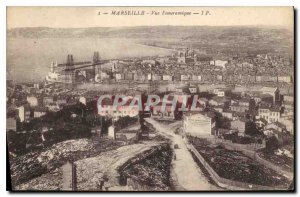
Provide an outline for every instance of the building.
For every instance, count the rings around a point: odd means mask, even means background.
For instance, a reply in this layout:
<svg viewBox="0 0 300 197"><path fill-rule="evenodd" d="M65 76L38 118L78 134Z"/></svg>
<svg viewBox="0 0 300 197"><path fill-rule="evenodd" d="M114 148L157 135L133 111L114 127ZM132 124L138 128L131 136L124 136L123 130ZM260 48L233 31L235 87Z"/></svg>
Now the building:
<svg viewBox="0 0 300 197"><path fill-rule="evenodd" d="M162 80L165 81L173 81L173 76L169 75L165 75L167 74L163 75L162 76Z"/></svg>
<svg viewBox="0 0 300 197"><path fill-rule="evenodd" d="M286 130L286 126L284 124L277 122L272 122L274 123L270 123L265 126L265 129L269 129L272 128L280 132L285 132Z"/></svg>
<svg viewBox="0 0 300 197"><path fill-rule="evenodd" d="M281 112L279 107L278 106L274 107L271 107L267 105L264 104L259 106L258 114L258 118L262 118L266 120L268 123L279 122L281 117Z"/></svg>
<svg viewBox="0 0 300 197"><path fill-rule="evenodd" d="M118 119L121 117L129 116L130 117L134 117L138 115L139 113L139 106L136 104L135 104L131 106L130 104L132 100L128 100L124 105L116 107L116 108L113 107L113 103L111 100L107 99L102 101L102 105L100 111L98 107L98 114L102 116L108 116Z"/></svg>
<svg viewBox="0 0 300 197"><path fill-rule="evenodd" d="M202 76L200 75L192 75L192 80L194 81L198 81L198 82L202 81Z"/></svg>
<svg viewBox="0 0 300 197"><path fill-rule="evenodd" d="M96 126L92 128L91 127L91 132L94 136L99 137L101 137L102 133L102 131L101 126Z"/></svg>
<svg viewBox="0 0 300 197"><path fill-rule="evenodd" d="M227 96L230 91L226 89L221 88L217 88L213 90L213 93L217 95L219 97L223 97Z"/></svg>
<svg viewBox="0 0 300 197"><path fill-rule="evenodd" d="M274 100L272 95L268 94L264 94L261 92L255 91L257 92L252 92L248 94L250 95L252 99L254 99L256 105L260 104L262 102L269 103L273 104L273 100Z"/></svg>
<svg viewBox="0 0 300 197"><path fill-rule="evenodd" d="M292 143L294 139L292 135L291 135L287 132L286 131L282 132L274 128L268 128L267 130L266 128L263 132L266 137L269 138L274 136L277 140L278 144L279 147L288 144Z"/></svg>
<svg viewBox="0 0 300 197"><path fill-rule="evenodd" d="M230 110L236 112L244 113L248 111L249 109L249 107L240 105L238 104L234 104L230 106Z"/></svg>
<svg viewBox="0 0 300 197"><path fill-rule="evenodd" d="M287 112L292 112L291 114L293 113L294 109L294 95L290 94L288 95L284 95L283 97L283 101L282 105L284 106L285 110L287 110Z"/></svg>
<svg viewBox="0 0 300 197"><path fill-rule="evenodd" d="M199 97L198 102L202 108L205 108L206 107L208 103L208 99L204 98L200 98Z"/></svg>
<svg viewBox="0 0 300 197"><path fill-rule="evenodd" d="M135 131L133 132L131 131L120 131L116 132L116 139L119 140L125 141L125 142L137 140L137 134L139 134Z"/></svg>
<svg viewBox="0 0 300 197"><path fill-rule="evenodd" d="M177 63L182 64L190 63L195 61L195 54L194 52L190 52L189 54L189 49L185 49L187 50L182 50L178 52Z"/></svg>
<svg viewBox="0 0 300 197"><path fill-rule="evenodd" d="M294 95L292 94L285 94L287 95L283 95L283 98L284 102L289 102L293 103L294 101Z"/></svg>
<svg viewBox="0 0 300 197"><path fill-rule="evenodd" d="M218 129L217 130L216 135L219 136L224 136L225 135L238 133L238 131L236 130L230 129L226 129L220 128Z"/></svg>
<svg viewBox="0 0 300 197"><path fill-rule="evenodd" d="M39 89L40 88L40 84L36 83L34 83L33 86L35 89Z"/></svg>
<svg viewBox="0 0 300 197"><path fill-rule="evenodd" d="M265 119L261 118L259 118L255 120L255 125L256 123L257 127L262 128L264 128L268 123Z"/></svg>
<svg viewBox="0 0 300 197"><path fill-rule="evenodd" d="M114 126L110 126L108 129L108 137L114 140L116 139L116 135L115 128Z"/></svg>
<svg viewBox="0 0 300 197"><path fill-rule="evenodd" d="M277 104L280 100L280 92L278 88L276 87L262 87L260 91L264 94L268 94L272 96L273 98L273 104Z"/></svg>
<svg viewBox="0 0 300 197"><path fill-rule="evenodd" d="M62 108L56 103L52 103L46 106L49 111L56 112L60 110Z"/></svg>
<svg viewBox="0 0 300 197"><path fill-rule="evenodd" d="M187 112L184 114L183 121L183 132L187 134L188 135L195 136L197 137L214 135L215 134L216 126L215 120L214 118L209 116L210 115L204 115L198 112Z"/></svg>
<svg viewBox="0 0 300 197"><path fill-rule="evenodd" d="M116 73L115 76L116 81L120 81L120 80L124 79L124 78L123 78L121 73ZM133 79L132 75L126 75L125 74L125 79L129 80L132 80Z"/></svg>
<svg viewBox="0 0 300 197"><path fill-rule="evenodd" d="M278 76L278 82L291 83L292 82L291 77L292 76Z"/></svg>
<svg viewBox="0 0 300 197"><path fill-rule="evenodd" d="M86 105L86 98L82 96L79 97L79 102L85 105Z"/></svg>
<svg viewBox="0 0 300 197"><path fill-rule="evenodd" d="M230 102L230 100L225 97L216 97L218 96L214 97L210 100L209 99L209 103L208 101L209 105L214 106L223 106L224 108L224 109L228 107Z"/></svg>
<svg viewBox="0 0 300 197"><path fill-rule="evenodd" d="M224 109L223 110L223 106L214 106L213 109L218 112L221 113L222 113Z"/></svg>
<svg viewBox="0 0 300 197"><path fill-rule="evenodd" d="M166 102L168 103L166 103L161 102L156 105L152 107L151 113L151 117L155 118L164 119L174 120L175 118L175 113L174 115L175 107L175 106L173 107L172 103Z"/></svg>
<svg viewBox="0 0 300 197"><path fill-rule="evenodd" d="M17 125L16 120L15 118L10 118L12 117L6 119L6 130L9 131L16 131L17 129L16 123Z"/></svg>
<svg viewBox="0 0 300 197"><path fill-rule="evenodd" d="M285 126L287 131L292 135L294 135L294 120L292 119L286 119L288 120L283 120L279 122L281 123Z"/></svg>
<svg viewBox="0 0 300 197"><path fill-rule="evenodd" d="M31 107L35 107L38 106L38 99L34 96L27 96L27 101Z"/></svg>
<svg viewBox="0 0 300 197"><path fill-rule="evenodd" d="M234 112L227 110L228 111L224 111L221 113L223 117L225 117L231 120L232 120L234 116Z"/></svg>
<svg viewBox="0 0 300 197"><path fill-rule="evenodd" d="M198 92L198 87L194 85L190 85L192 84L188 85L187 85L183 87L177 87L176 86L175 91L179 93L194 94Z"/></svg>
<svg viewBox="0 0 300 197"><path fill-rule="evenodd" d="M210 65L217 66L224 68L225 68L227 63L228 63L228 61L218 60L213 60L215 61L210 61Z"/></svg>
<svg viewBox="0 0 300 197"><path fill-rule="evenodd" d="M18 115L20 122L28 121L30 119L31 113L29 107L28 107L24 105L25 106L21 106L17 108L18 112Z"/></svg>
<svg viewBox="0 0 300 197"><path fill-rule="evenodd" d="M60 98L56 99L55 103L60 106L63 106L67 104L67 99L63 98Z"/></svg>
<svg viewBox="0 0 300 197"><path fill-rule="evenodd" d="M41 107L37 107L35 108L34 109L34 113L33 111L34 115L34 118L38 118L46 114L47 110L46 108Z"/></svg>
<svg viewBox="0 0 300 197"><path fill-rule="evenodd" d="M231 111L237 112L244 113L252 111L253 108L254 110L255 105L255 101L252 99L246 98L242 98L242 99L237 101L233 103L232 104L230 107Z"/></svg>
<svg viewBox="0 0 300 197"><path fill-rule="evenodd" d="M189 91L190 94L194 94L197 93L198 89L197 91L197 86L191 85L187 87Z"/></svg>
<svg viewBox="0 0 300 197"><path fill-rule="evenodd" d="M54 102L53 97L49 97L45 96L47 97L43 97L43 106L47 106L53 103Z"/></svg>
<svg viewBox="0 0 300 197"><path fill-rule="evenodd" d="M180 76L180 80L183 81L185 81L190 80L190 76L185 74L181 74Z"/></svg>
<svg viewBox="0 0 300 197"><path fill-rule="evenodd" d="M152 59L144 59L146 60L142 60L142 64L146 64L155 65L156 61Z"/></svg>
<svg viewBox="0 0 300 197"><path fill-rule="evenodd" d="M240 136L244 136L245 134L247 121L243 120L238 120L240 119L231 121L231 129L236 130L238 131L238 135Z"/></svg>

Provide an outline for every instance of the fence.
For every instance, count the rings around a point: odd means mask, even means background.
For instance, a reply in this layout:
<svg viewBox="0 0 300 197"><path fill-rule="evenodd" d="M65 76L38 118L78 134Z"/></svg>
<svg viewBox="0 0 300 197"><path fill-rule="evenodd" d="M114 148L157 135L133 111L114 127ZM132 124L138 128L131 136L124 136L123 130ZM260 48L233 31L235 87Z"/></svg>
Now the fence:
<svg viewBox="0 0 300 197"><path fill-rule="evenodd" d="M265 186L252 184L250 183L246 183L238 181L235 181L223 178L218 175L214 170L205 160L192 144L190 144L190 149L191 151L196 157L199 161L204 167L210 175L211 177L219 186L224 187L231 189L244 190L283 190L287 189L286 187L281 185L274 187Z"/></svg>

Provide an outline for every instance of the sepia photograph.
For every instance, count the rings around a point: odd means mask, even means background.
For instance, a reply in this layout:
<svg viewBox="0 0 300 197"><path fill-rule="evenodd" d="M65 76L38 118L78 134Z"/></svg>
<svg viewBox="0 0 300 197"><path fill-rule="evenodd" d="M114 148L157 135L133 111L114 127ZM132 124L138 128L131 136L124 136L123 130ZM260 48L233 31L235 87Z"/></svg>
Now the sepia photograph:
<svg viewBox="0 0 300 197"><path fill-rule="evenodd" d="M22 192L26 191L111 192L119 191L146 192L196 192L219 192L238 191L242 192L273 191L295 192L295 94L294 7L143 7L130 7L6 6L6 110L7 184L10 191Z"/></svg>

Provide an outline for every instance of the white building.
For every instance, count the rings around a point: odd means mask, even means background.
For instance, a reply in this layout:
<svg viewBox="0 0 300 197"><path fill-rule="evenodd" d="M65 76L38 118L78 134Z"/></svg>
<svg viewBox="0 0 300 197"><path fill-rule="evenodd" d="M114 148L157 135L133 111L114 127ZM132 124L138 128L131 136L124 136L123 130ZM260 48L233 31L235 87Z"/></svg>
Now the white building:
<svg viewBox="0 0 300 197"><path fill-rule="evenodd" d="M34 118L38 118L45 115L47 111L48 110L44 107L37 107L35 108L34 109L33 116Z"/></svg>
<svg viewBox="0 0 300 197"><path fill-rule="evenodd" d="M86 105L86 98L82 96L80 96L79 101L81 103L85 105Z"/></svg>
<svg viewBox="0 0 300 197"><path fill-rule="evenodd" d="M110 126L108 129L108 137L112 138L114 141L116 138L115 127L114 126Z"/></svg>
<svg viewBox="0 0 300 197"><path fill-rule="evenodd" d="M122 75L120 73L116 73L115 77L117 81L121 80L122 79Z"/></svg>
<svg viewBox="0 0 300 197"><path fill-rule="evenodd" d="M218 66L224 68L225 68L225 67L228 62L229 61L217 60L213 60L215 61L210 61L210 65Z"/></svg>
<svg viewBox="0 0 300 197"><path fill-rule="evenodd" d="M152 74L150 73L148 73L147 78L148 80L152 80Z"/></svg>
<svg viewBox="0 0 300 197"><path fill-rule="evenodd" d="M292 83L291 82L291 76L278 76L278 82Z"/></svg>
<svg viewBox="0 0 300 197"><path fill-rule="evenodd" d="M38 105L38 101L36 97L34 96L27 96L27 101L31 107L39 106Z"/></svg>
<svg viewBox="0 0 300 197"><path fill-rule="evenodd" d="M187 135L196 136L207 136L214 135L215 129L215 122L212 118L205 115L200 114L199 112L197 113L188 112L184 114L183 123L183 133L184 131Z"/></svg>
<svg viewBox="0 0 300 197"><path fill-rule="evenodd" d="M180 77L181 81L184 81L189 80L189 75L181 75Z"/></svg>
<svg viewBox="0 0 300 197"><path fill-rule="evenodd" d="M217 95L219 97L224 97L226 94L226 90L224 89L217 88L213 90L213 93Z"/></svg>
<svg viewBox="0 0 300 197"><path fill-rule="evenodd" d="M202 80L202 76L200 75L192 75L192 80L195 81L201 81Z"/></svg>
<svg viewBox="0 0 300 197"><path fill-rule="evenodd" d="M30 111L25 108L27 107L23 106L21 106L17 108L18 112L18 116L20 120L20 122L22 122L27 121L30 117Z"/></svg>
<svg viewBox="0 0 300 197"><path fill-rule="evenodd" d="M260 106L258 111L258 115L260 119L261 118L265 119L268 123L279 122L281 117L280 109L278 108L271 108L267 106Z"/></svg>
<svg viewBox="0 0 300 197"><path fill-rule="evenodd" d="M174 78L170 75L163 75L162 78L163 81L172 81L172 78Z"/></svg>
<svg viewBox="0 0 300 197"><path fill-rule="evenodd" d="M34 86L35 89L39 89L40 87L38 83L35 83Z"/></svg>

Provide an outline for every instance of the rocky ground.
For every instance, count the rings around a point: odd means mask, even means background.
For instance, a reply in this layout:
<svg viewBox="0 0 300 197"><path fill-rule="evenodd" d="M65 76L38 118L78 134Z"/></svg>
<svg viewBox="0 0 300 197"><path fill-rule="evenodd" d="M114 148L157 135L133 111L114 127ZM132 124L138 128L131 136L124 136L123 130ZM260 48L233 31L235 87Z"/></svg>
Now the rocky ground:
<svg viewBox="0 0 300 197"><path fill-rule="evenodd" d="M72 162L81 159L93 156L105 151L111 150L119 147L123 144L107 139L102 139L98 141L93 141L89 139L83 139L69 140L55 144L51 147L39 152L28 153L28 154L18 157L10 158L10 165L11 173L12 185L16 190L21 189L29 189L33 187L37 189L53 189L52 185L56 185L54 188L58 185L60 180L54 179L44 179L44 177L50 176L50 177L54 176L59 175L59 169L57 169L68 161ZM51 181L56 181L56 183L51 183ZM41 185L39 183L40 181Z"/></svg>
<svg viewBox="0 0 300 197"><path fill-rule="evenodd" d="M104 188L108 190L117 186L119 186L119 177L120 179L119 169L131 159L136 157L141 154L152 149L157 146L160 146L160 143L154 142L146 142L124 146L114 150L102 153L95 157L92 157L75 162L77 169L77 189L81 191L87 190L92 191L97 191L101 190L99 185L101 181L105 178Z"/></svg>

